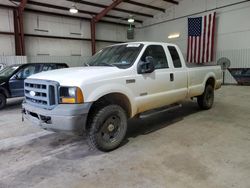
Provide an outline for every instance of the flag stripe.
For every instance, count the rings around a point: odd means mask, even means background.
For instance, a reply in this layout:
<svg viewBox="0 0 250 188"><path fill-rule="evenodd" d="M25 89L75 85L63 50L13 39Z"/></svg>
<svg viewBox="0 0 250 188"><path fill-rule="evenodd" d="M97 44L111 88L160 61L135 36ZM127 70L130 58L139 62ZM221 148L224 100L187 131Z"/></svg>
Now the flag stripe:
<svg viewBox="0 0 250 188"><path fill-rule="evenodd" d="M214 45L215 31L215 20L216 12L214 12L213 17L213 21L212 34L212 38L211 53L211 61L215 60L214 59L213 56L214 58Z"/></svg>
<svg viewBox="0 0 250 188"><path fill-rule="evenodd" d="M206 62L210 61L209 60L210 49L209 51L210 48L210 35L211 29L210 31L211 25L211 14L209 14L208 28L207 43L207 47Z"/></svg>
<svg viewBox="0 0 250 188"><path fill-rule="evenodd" d="M193 37L191 37L191 49L190 54L191 52L191 57L190 62L193 62Z"/></svg>
<svg viewBox="0 0 250 188"><path fill-rule="evenodd" d="M198 52L198 63L200 63L200 59L201 45L201 37L199 37L199 41Z"/></svg>
<svg viewBox="0 0 250 188"><path fill-rule="evenodd" d="M197 43L197 37L194 37L194 63L196 63L196 57Z"/></svg>
<svg viewBox="0 0 250 188"><path fill-rule="evenodd" d="M206 15L204 18L204 25L203 29L204 27L203 36L203 48L202 59L202 63L206 62L204 60L205 54L205 50L206 36Z"/></svg>
<svg viewBox="0 0 250 188"><path fill-rule="evenodd" d="M189 47L190 41L189 43L190 37L188 36L187 50L187 62L189 62Z"/></svg>
<svg viewBox="0 0 250 188"><path fill-rule="evenodd" d="M191 43L192 37L190 35L189 40L189 62L191 62L191 47L192 49Z"/></svg>
<svg viewBox="0 0 250 188"><path fill-rule="evenodd" d="M201 38L200 36L201 44L200 54L200 58L199 62L202 63L203 51L203 34L204 32L202 28ZM205 25L201 26L204 27L204 26Z"/></svg>

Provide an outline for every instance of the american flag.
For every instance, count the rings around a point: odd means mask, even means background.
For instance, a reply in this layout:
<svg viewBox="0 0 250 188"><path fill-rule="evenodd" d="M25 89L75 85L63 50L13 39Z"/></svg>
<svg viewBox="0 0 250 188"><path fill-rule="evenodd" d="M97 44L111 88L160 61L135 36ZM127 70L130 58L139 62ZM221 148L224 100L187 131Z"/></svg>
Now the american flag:
<svg viewBox="0 0 250 188"><path fill-rule="evenodd" d="M212 62L214 57L214 45L215 25L215 19L216 13L214 12L207 15L200 17L192 18L188 18L188 38L187 57L187 61L191 63L201 63Z"/></svg>

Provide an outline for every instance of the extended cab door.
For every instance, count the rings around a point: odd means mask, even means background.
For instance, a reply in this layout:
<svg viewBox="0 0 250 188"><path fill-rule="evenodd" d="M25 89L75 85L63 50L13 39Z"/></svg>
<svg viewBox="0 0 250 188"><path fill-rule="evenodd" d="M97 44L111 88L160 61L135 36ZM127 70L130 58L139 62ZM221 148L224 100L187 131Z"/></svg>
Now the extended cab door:
<svg viewBox="0 0 250 188"><path fill-rule="evenodd" d="M171 73L171 78L173 86L172 91L173 92L175 97L175 101L179 101L184 99L187 97L188 89L188 75L184 60L182 55L179 49L174 46L167 46L167 48L169 52L171 65L173 65L173 68Z"/></svg>
<svg viewBox="0 0 250 188"><path fill-rule="evenodd" d="M136 97L136 101L138 109L138 113L142 112L166 105L171 104L172 98L173 97L172 90L172 82L169 75L173 72L169 65L164 47L161 45L148 45L140 59L140 61L145 62L147 57L152 57L154 64L155 70L151 73L138 74L136 80L135 88L131 88L135 92Z"/></svg>

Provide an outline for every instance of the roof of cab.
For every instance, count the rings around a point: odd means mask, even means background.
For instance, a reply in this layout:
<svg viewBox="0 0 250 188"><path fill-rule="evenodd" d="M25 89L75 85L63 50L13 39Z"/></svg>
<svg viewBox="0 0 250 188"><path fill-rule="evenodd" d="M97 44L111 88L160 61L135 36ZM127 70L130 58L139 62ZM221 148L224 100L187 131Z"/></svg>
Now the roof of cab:
<svg viewBox="0 0 250 188"><path fill-rule="evenodd" d="M130 44L137 44L152 45L162 45L177 46L175 44L163 42L157 42L143 41L139 41L135 42L129 42L116 44L108 46L108 47L113 46L123 45Z"/></svg>

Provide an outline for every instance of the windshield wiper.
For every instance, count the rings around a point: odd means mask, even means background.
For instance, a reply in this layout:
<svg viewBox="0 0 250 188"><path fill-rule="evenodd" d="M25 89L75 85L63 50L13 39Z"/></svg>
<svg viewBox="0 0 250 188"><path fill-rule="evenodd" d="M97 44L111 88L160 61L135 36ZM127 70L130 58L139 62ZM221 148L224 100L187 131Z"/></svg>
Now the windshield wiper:
<svg viewBox="0 0 250 188"><path fill-rule="evenodd" d="M84 63L85 66L91 66L87 63Z"/></svg>
<svg viewBox="0 0 250 188"><path fill-rule="evenodd" d="M106 63L107 62L102 62L95 65L98 66L103 65L107 66L116 67L115 65Z"/></svg>

